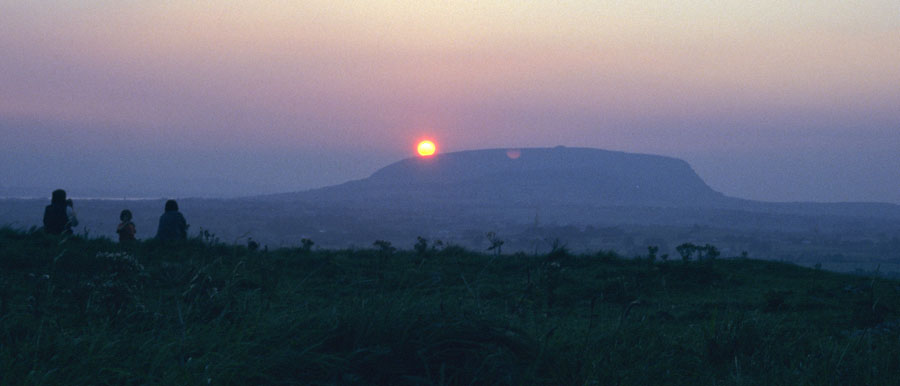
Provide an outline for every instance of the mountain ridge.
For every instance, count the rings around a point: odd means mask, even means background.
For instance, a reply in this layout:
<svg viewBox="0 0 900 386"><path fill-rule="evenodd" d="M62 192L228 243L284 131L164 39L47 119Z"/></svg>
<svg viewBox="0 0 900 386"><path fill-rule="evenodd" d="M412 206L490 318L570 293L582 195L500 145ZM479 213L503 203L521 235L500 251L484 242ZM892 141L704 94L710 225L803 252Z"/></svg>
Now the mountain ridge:
<svg viewBox="0 0 900 386"><path fill-rule="evenodd" d="M419 199L508 200L512 197L519 201L625 205L668 204L685 205L705 200L719 200L725 197L707 186L685 161L669 157L585 148L554 147L550 148L495 149L471 150L441 154L431 157L408 158L386 166L373 173L370 177L341 184L292 194L297 196L325 200L371 197L373 193L377 196L396 196L399 189L420 194ZM666 186L665 190L655 189L661 185Z"/></svg>
<svg viewBox="0 0 900 386"><path fill-rule="evenodd" d="M834 203L792 202L763 202L727 196L708 186L686 161L673 157L589 148L556 146L552 148L502 148L471 150L437 154L431 157L411 157L390 164L376 171L366 178L306 191L263 196L268 199L310 201L372 207L417 207L438 206L446 208L461 206L523 207L548 206L621 207L660 207L739 210L752 212L900 218L900 204L854 202Z"/></svg>

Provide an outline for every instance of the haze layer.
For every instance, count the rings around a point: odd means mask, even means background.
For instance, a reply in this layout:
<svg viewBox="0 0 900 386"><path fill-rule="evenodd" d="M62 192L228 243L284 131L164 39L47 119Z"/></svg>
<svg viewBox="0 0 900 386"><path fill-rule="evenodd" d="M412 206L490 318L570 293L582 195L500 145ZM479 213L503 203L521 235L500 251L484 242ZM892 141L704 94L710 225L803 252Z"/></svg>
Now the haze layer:
<svg viewBox="0 0 900 386"><path fill-rule="evenodd" d="M717 190L736 197L772 200L869 201L900 202L900 156L900 65L900 6L891 1L843 2L829 0L812 4L776 2L566 2L544 5L494 1L466 3L284 1L262 2L2 2L0 10L0 187L68 188L75 195L225 196L298 190L359 178L411 153L418 138L432 137L443 151L498 147L584 146L667 155L685 159Z"/></svg>

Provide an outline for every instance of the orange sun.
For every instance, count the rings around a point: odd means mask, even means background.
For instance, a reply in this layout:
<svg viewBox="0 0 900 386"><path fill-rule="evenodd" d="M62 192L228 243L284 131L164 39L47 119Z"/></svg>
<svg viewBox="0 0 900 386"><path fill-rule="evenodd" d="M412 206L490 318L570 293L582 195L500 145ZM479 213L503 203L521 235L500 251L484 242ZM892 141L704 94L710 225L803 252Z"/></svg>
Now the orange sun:
<svg viewBox="0 0 900 386"><path fill-rule="evenodd" d="M434 154L436 150L436 146L433 142L428 140L426 140L419 142L417 149L418 155L425 157L430 156Z"/></svg>

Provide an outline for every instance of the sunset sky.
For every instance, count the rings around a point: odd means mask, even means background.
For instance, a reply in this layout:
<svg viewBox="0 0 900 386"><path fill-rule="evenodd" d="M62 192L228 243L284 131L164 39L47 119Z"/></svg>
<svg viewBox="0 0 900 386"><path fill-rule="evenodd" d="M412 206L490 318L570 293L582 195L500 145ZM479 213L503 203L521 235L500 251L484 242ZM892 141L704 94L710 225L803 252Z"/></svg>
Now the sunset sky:
<svg viewBox="0 0 900 386"><path fill-rule="evenodd" d="M50 1L0 1L0 188L68 189L75 197L109 192L118 196L229 196L301 190L361 178L390 163L414 155L419 139L433 139L441 152L486 148L574 146L666 155L685 159L713 188L731 196L776 201L879 201L900 203L900 1L567 1L541 2L495 1Z"/></svg>

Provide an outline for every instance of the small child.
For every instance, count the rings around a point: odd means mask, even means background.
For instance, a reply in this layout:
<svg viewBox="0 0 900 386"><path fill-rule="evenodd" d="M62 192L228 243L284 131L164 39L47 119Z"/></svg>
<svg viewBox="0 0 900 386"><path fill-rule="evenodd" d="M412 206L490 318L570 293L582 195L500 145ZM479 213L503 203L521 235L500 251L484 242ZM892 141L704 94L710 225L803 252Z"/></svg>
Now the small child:
<svg viewBox="0 0 900 386"><path fill-rule="evenodd" d="M131 211L125 208L120 214L120 218L121 222L118 226L116 231L119 235L119 242L132 241L136 240L135 236L136 232L135 224L131 221L132 217Z"/></svg>

